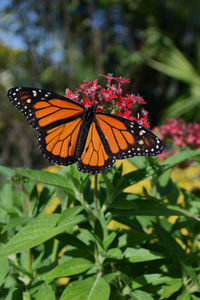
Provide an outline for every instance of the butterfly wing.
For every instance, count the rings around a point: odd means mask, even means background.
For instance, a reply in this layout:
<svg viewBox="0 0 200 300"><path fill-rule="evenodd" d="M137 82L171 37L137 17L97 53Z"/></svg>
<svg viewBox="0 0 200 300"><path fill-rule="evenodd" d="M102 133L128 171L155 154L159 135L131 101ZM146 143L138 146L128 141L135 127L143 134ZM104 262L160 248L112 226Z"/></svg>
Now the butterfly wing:
<svg viewBox="0 0 200 300"><path fill-rule="evenodd" d="M97 113L96 118L97 130L98 132L107 154L115 159L122 159L135 156L154 156L159 154L164 150L164 146L160 140L151 131L135 122L121 117L109 115L110 114Z"/></svg>
<svg viewBox="0 0 200 300"><path fill-rule="evenodd" d="M97 126L95 121L93 121L90 126L88 132L88 133L84 147L81 151L78 158L78 169L83 172L94 174L100 173L105 171L106 169L111 167L114 163L115 162L115 158L111 157L106 153L104 144L97 129Z"/></svg>
<svg viewBox="0 0 200 300"><path fill-rule="evenodd" d="M38 143L45 157L46 157L51 161L59 164L68 165L73 163L77 160L76 151L77 144L82 124L82 116L84 112L84 107L73 101L64 97L57 95L57 94L40 89L25 88L17 87L18 88L13 88L8 91L8 96L12 104L18 108L22 112L29 122L39 133Z"/></svg>

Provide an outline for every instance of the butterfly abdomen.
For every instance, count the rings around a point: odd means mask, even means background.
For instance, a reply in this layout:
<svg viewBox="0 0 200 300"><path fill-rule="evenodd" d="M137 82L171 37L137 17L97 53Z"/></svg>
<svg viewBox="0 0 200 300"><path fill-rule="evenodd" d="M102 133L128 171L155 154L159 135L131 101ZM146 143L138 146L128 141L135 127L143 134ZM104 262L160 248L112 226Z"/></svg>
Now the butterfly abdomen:
<svg viewBox="0 0 200 300"><path fill-rule="evenodd" d="M89 129L91 125L94 120L96 111L96 105L92 105L92 106L87 108L83 114L82 121L82 125L83 123L81 130L79 134L79 137L76 152L76 156L79 157L80 157L82 153L85 146L86 141L88 134Z"/></svg>

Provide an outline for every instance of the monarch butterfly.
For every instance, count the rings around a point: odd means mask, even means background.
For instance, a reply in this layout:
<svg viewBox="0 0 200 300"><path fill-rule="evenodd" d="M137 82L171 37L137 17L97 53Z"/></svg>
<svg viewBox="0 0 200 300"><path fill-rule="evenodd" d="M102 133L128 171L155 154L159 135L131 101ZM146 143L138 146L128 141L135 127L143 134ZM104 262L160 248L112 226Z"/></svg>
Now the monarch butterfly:
<svg viewBox="0 0 200 300"><path fill-rule="evenodd" d="M154 156L160 153L164 150L164 146L160 140L146 128L133 121L117 116L100 112L96 112L97 105L93 104L86 108L78 103L60 95L41 89L35 89L23 87L18 87L8 90L9 101L21 111L29 122L39 133L38 144L44 155L50 162L62 165L69 165L76 162L79 170L83 172L94 174L100 173L111 167L114 163L116 159L122 159L135 156Z"/></svg>

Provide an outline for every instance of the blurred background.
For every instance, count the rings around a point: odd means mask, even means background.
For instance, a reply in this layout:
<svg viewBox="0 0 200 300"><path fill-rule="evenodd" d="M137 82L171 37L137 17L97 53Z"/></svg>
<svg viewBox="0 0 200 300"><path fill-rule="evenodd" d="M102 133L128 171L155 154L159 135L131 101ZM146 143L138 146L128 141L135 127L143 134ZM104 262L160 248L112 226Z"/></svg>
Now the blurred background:
<svg viewBox="0 0 200 300"><path fill-rule="evenodd" d="M82 81L99 78L100 73L105 74L109 73L131 79L131 84L127 87L129 92L140 94L148 103L146 108L149 112L151 127L164 123L168 117L175 118L181 117L187 121L200 121L200 1L190 0L100 0L93 1L87 0L53 0L49 1L21 0L0 0L0 7L0 151L0 163L4 165L40 168L48 165L47 161L43 159L37 147L37 135L21 114L8 102L7 91L10 87L19 86L41 87L64 95L66 88L75 89Z"/></svg>

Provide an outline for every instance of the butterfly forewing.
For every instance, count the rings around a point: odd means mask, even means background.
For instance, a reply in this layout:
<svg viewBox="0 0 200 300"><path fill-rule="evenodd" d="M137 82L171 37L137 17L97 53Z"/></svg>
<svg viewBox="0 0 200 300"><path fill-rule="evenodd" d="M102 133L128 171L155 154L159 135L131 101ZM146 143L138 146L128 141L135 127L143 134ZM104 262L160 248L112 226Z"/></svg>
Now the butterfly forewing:
<svg viewBox="0 0 200 300"><path fill-rule="evenodd" d="M84 107L75 102L51 92L46 91L42 89L36 89L26 88L16 87L18 88L13 88L8 91L8 96L12 104L18 108L24 115L30 123L34 128L40 131L42 128L46 127L50 128L60 123L65 123L65 120L68 119L73 118L80 114L84 112Z"/></svg>
<svg viewBox="0 0 200 300"><path fill-rule="evenodd" d="M96 113L96 119L98 131L103 142L104 143L107 154L116 159L121 159L134 156L154 156L162 152L164 148L164 146L158 137L157 137L146 128L133 121L128 120L124 118L119 117L101 113Z"/></svg>
<svg viewBox="0 0 200 300"><path fill-rule="evenodd" d="M82 115L84 111L84 107L75 102L51 92L40 89L22 88L19 87L8 90L8 96L13 105L14 105L22 112L33 127L40 132L38 141L39 147L42 151L45 157L49 159L49 161L59 164L68 165L77 161L76 150L78 139L82 124Z"/></svg>

